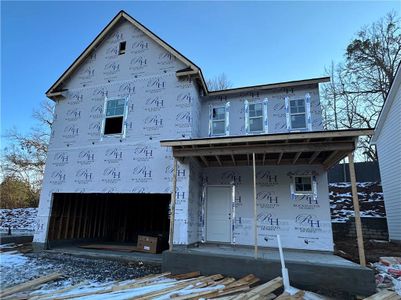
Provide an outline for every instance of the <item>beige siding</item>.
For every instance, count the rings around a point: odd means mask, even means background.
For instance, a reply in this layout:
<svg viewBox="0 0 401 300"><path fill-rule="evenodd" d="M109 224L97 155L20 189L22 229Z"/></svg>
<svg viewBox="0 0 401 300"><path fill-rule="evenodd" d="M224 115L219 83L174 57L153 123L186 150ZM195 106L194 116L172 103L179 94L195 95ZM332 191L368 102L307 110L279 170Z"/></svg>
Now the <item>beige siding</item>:
<svg viewBox="0 0 401 300"><path fill-rule="evenodd" d="M384 196L390 240L394 240L401 241L401 90L399 86L396 96L388 114L377 142L378 153Z"/></svg>

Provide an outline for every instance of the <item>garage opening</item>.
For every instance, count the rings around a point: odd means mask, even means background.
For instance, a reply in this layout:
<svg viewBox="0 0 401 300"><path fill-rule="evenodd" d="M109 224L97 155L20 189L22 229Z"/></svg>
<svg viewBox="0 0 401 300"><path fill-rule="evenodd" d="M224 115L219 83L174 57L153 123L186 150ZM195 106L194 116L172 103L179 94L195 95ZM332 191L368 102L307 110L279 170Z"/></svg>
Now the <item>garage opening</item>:
<svg viewBox="0 0 401 300"><path fill-rule="evenodd" d="M69 243L88 242L119 243L136 244L138 240L138 235L157 237L159 240L159 250L168 249L169 221L169 206L171 194L129 194L75 193L53 193L53 204L49 226L48 239L50 246Z"/></svg>

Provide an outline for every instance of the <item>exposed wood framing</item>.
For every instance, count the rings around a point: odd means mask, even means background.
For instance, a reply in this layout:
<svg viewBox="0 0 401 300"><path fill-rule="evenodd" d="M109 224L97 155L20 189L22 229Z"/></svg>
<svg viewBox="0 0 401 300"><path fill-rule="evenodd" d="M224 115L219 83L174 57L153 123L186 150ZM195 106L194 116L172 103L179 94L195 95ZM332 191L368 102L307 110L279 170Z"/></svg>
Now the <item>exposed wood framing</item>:
<svg viewBox="0 0 401 300"><path fill-rule="evenodd" d="M256 168L255 153L252 154L253 166L253 194L254 218L254 256L256 260L258 256L258 250L257 231L257 213L256 188Z"/></svg>
<svg viewBox="0 0 401 300"><path fill-rule="evenodd" d="M351 181L352 193L353 203L355 215L355 222L357 237L358 248L360 264L362 266L366 266L366 261L364 248L362 228L361 220L360 216L359 201L357 192L356 179L354 164L354 156L353 152L352 152L348 154L349 164L350 177Z"/></svg>
<svg viewBox="0 0 401 300"><path fill-rule="evenodd" d="M202 161L205 165L207 168L209 165L209 164L207 160L206 160L204 156L200 156L200 157Z"/></svg>
<svg viewBox="0 0 401 300"><path fill-rule="evenodd" d="M295 164L299 158L302 153L303 152L297 152L292 162L292 164Z"/></svg>
<svg viewBox="0 0 401 300"><path fill-rule="evenodd" d="M322 151L315 151L312 155L308 161L308 164L312 164L319 155L321 152Z"/></svg>
<svg viewBox="0 0 401 300"><path fill-rule="evenodd" d="M174 226L175 212L176 198L177 178L177 161L174 157L173 177L172 182L173 183L171 197L171 208L170 221L169 240L169 250L172 251L173 247Z"/></svg>
<svg viewBox="0 0 401 300"><path fill-rule="evenodd" d="M231 156L234 166L236 166L236 162L234 157L235 156L231 154Z"/></svg>
<svg viewBox="0 0 401 300"><path fill-rule="evenodd" d="M218 162L221 167L222 165L222 164L221 160L220 160L218 155L215 156L215 157Z"/></svg>
<svg viewBox="0 0 401 300"><path fill-rule="evenodd" d="M280 152L277 162L277 165L279 165L282 159L284 152Z"/></svg>

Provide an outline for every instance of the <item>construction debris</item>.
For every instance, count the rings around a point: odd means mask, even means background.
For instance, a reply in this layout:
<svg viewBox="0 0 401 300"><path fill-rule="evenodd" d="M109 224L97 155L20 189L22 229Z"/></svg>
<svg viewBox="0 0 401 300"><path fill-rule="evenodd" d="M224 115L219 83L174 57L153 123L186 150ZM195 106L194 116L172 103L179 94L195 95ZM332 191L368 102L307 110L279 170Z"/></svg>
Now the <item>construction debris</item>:
<svg viewBox="0 0 401 300"><path fill-rule="evenodd" d="M400 300L401 298L401 296L396 293L397 292L387 290L383 290L367 298L364 299L367 300Z"/></svg>
<svg viewBox="0 0 401 300"><path fill-rule="evenodd" d="M386 291L387 289L394 290L401 297L401 257L380 257L379 262L371 264L374 269L376 270L377 274L375 275L376 279L376 285L379 290L383 289Z"/></svg>

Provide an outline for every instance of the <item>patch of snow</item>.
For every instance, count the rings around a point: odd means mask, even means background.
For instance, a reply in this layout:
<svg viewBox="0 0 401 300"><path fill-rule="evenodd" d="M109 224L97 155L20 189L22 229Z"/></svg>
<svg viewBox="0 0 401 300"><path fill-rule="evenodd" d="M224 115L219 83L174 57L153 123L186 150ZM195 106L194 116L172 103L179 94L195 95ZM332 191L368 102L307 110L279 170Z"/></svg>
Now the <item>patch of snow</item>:
<svg viewBox="0 0 401 300"><path fill-rule="evenodd" d="M13 230L28 231L34 231L36 226L37 208L17 208L13 209L0 209L0 230L7 231L9 227Z"/></svg>

